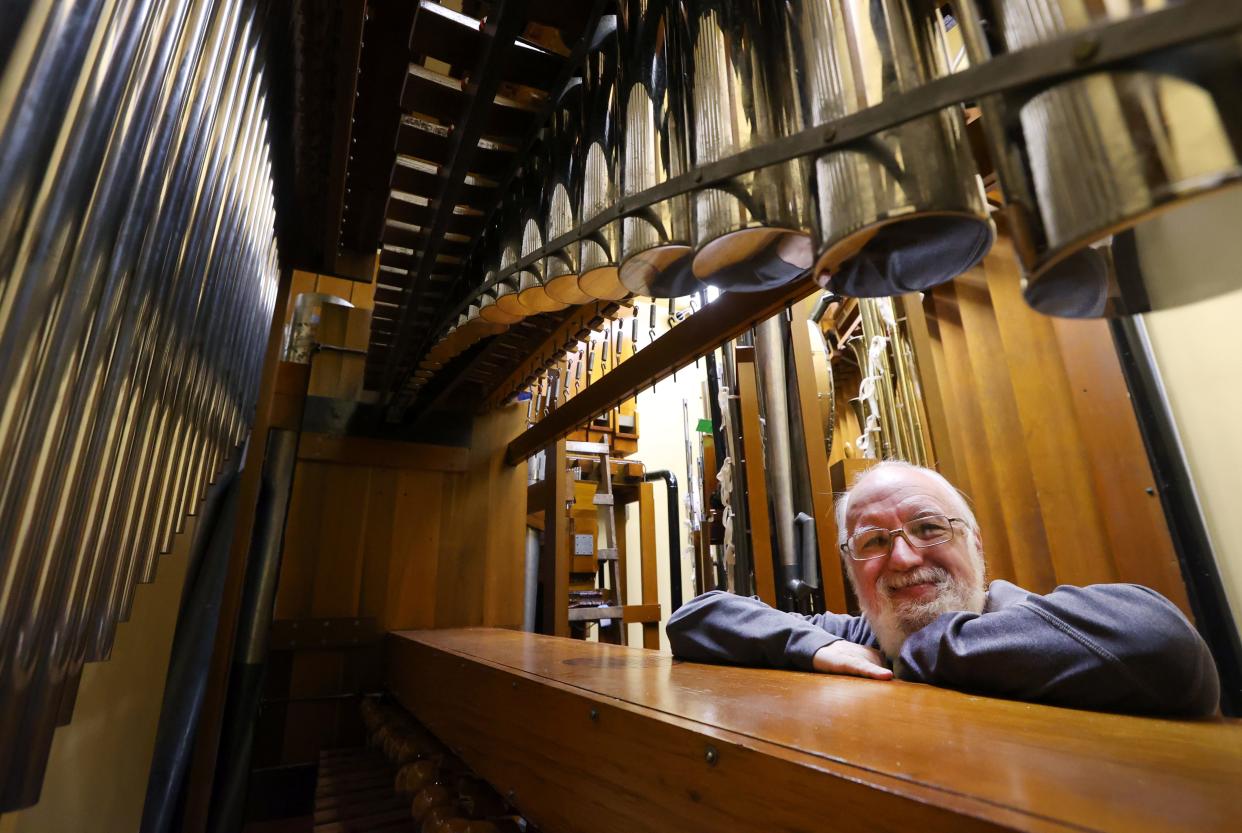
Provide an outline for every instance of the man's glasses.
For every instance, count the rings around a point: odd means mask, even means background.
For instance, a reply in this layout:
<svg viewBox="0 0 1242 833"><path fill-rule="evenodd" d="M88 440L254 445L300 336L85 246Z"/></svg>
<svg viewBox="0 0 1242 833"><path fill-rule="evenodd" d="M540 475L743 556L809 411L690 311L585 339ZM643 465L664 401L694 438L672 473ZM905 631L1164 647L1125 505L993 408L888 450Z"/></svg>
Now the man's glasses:
<svg viewBox="0 0 1242 833"><path fill-rule="evenodd" d="M914 519L903 524L900 528L889 530L870 528L861 530L853 534L840 549L854 561L865 561L885 557L890 554L896 536L901 535L911 547L926 548L947 542L954 537L954 524L966 525L963 520L942 515L930 515Z"/></svg>

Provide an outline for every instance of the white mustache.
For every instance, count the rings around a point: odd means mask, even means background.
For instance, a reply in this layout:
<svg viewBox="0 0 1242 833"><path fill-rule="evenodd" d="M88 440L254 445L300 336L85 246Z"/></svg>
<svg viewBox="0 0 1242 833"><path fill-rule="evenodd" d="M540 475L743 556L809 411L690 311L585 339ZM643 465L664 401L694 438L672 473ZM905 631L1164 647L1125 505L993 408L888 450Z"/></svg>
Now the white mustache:
<svg viewBox="0 0 1242 833"><path fill-rule="evenodd" d="M925 565L910 572L882 579L880 586L881 591L886 594L902 588L914 585L928 583L939 585L943 587L949 585L952 579L949 573L943 568L929 565Z"/></svg>

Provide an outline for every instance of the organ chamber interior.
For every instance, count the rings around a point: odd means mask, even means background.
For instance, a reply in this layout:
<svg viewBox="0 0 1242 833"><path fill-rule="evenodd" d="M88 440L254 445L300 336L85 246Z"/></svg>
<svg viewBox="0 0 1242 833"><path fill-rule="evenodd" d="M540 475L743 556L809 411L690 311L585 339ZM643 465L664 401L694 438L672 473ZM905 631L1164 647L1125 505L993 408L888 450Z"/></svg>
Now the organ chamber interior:
<svg viewBox="0 0 1242 833"><path fill-rule="evenodd" d="M1242 781L1242 527L1230 499L1242 487L1236 323L1242 312L1236 253L1242 194L1242 8L1215 0L1128 4L1059 0L593 0L582 4L505 0L180 0L163 4L17 4L0 51L0 832L816 830L1232 830Z"/></svg>

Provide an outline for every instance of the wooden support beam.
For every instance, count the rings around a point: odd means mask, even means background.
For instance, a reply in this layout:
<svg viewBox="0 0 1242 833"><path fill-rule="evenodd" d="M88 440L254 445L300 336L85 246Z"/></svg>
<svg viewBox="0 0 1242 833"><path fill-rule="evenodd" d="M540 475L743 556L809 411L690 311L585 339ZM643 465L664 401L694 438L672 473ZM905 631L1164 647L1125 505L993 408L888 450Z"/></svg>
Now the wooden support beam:
<svg viewBox="0 0 1242 833"><path fill-rule="evenodd" d="M754 591L764 602L772 606L777 606L776 583L773 560L772 539L763 453L763 440L759 409L759 398L753 348L739 346L736 350L738 395L740 408L744 459L738 467L745 476L747 514L749 521L751 559L755 582Z"/></svg>
<svg viewBox="0 0 1242 833"><path fill-rule="evenodd" d="M547 448L545 475L546 486L542 493L544 500L544 526L542 536L542 549L539 565L539 578L543 587L542 600L542 621L544 630L553 635L566 637L570 636L568 612L569 579L572 553L568 539L568 518L566 509L570 489L565 462L565 443L562 439Z"/></svg>
<svg viewBox="0 0 1242 833"><path fill-rule="evenodd" d="M838 552L836 519L833 509L833 493L824 434L821 424L819 401L819 387L816 380L808 328L813 299L806 299L796 307L791 327L793 367L797 382L798 406L803 428L819 558L822 591L826 611L844 612L848 609L844 575Z"/></svg>
<svg viewBox="0 0 1242 833"><path fill-rule="evenodd" d="M727 293L678 324L600 378L510 443L506 455L506 463L515 465L552 441L564 436L597 415L615 406L751 327L808 294L816 286L808 279L802 279L773 289L752 293ZM501 391L506 396L514 391Z"/></svg>
<svg viewBox="0 0 1242 833"><path fill-rule="evenodd" d="M696 664L644 650L500 630L470 629L390 633L386 646L389 689L426 725L542 830L606 833L901 830L961 833L986 831L1166 833L1170 831L1233 831L1237 825L1237 792L1242 780L1242 724L1222 720L1176 721L1078 711L968 695L924 685L785 671Z"/></svg>
<svg viewBox="0 0 1242 833"><path fill-rule="evenodd" d="M655 622L644 622L642 627L643 639L643 647L649 649L658 649L660 645L658 609L659 603L659 590L655 515L654 484L650 482L642 482L639 488L641 576L642 588L641 598L643 606L656 606L657 616ZM680 553L671 553L670 557L680 557Z"/></svg>

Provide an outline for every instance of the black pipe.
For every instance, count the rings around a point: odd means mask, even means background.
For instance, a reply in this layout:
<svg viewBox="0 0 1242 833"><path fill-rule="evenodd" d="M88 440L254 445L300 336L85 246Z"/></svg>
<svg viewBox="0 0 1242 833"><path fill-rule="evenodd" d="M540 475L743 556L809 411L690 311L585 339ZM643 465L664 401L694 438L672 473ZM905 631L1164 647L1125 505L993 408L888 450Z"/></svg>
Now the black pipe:
<svg viewBox="0 0 1242 833"><path fill-rule="evenodd" d="M670 613L677 611L682 604L682 579L681 570L679 502L677 481L675 475L667 470L646 471L642 478L646 482L662 479L666 486L669 547L669 572L671 588L670 600L671 604Z"/></svg>
<svg viewBox="0 0 1242 833"><path fill-rule="evenodd" d="M1195 486L1144 329L1137 318L1125 317L1108 321L1154 478L1156 493L1162 506L1197 628L1211 651L1221 681L1221 709L1226 716L1242 715L1242 646L1213 553L1213 547L1195 491ZM1119 235L1117 239L1133 247L1132 236ZM1136 274L1137 260L1131 260L1127 272Z"/></svg>
<svg viewBox="0 0 1242 833"><path fill-rule="evenodd" d="M144 833L166 833L172 829L184 796L185 783L207 685L207 671L214 645L237 506L236 474L230 471L211 488L199 514L170 657L140 829Z"/></svg>

